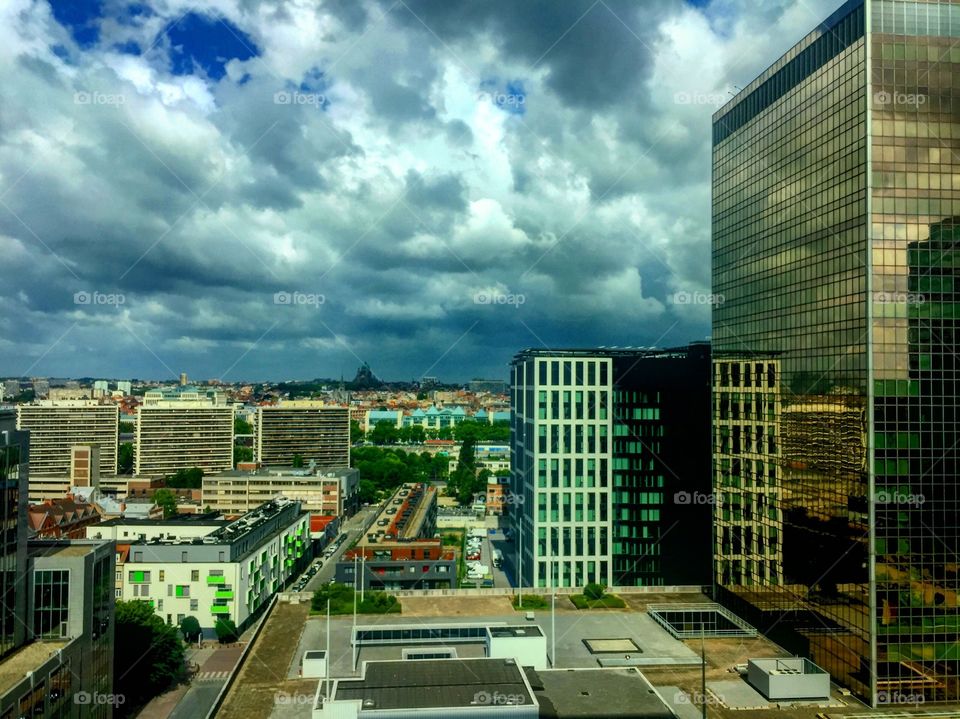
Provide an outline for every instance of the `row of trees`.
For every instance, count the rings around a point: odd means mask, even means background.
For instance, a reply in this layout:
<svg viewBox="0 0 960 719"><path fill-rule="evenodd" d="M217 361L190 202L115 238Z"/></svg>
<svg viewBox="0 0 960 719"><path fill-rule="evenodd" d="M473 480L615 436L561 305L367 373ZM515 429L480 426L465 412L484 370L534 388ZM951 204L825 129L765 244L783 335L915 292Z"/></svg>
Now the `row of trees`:
<svg viewBox="0 0 960 719"><path fill-rule="evenodd" d="M384 449L377 447L356 447L351 453L351 465L359 471L360 481L359 487L360 501L365 502L373 502L390 493L402 484L408 482L442 481L448 476L449 458L443 454L434 456L427 452L418 453L408 452L398 449Z"/></svg>
<svg viewBox="0 0 960 719"><path fill-rule="evenodd" d="M488 480L492 473L487 468L477 471L475 452L475 441L469 437L462 442L459 455L457 469L450 475L447 485L446 493L450 496L454 496L461 505L471 503L475 494L484 491Z"/></svg>
<svg viewBox="0 0 960 719"><path fill-rule="evenodd" d="M376 445L388 445L408 443L420 444L429 439L448 439L462 442L469 439L475 442L508 442L510 437L510 429L509 422L497 422L493 424L468 420L454 426L437 429L427 429L418 425L414 425L397 428L394 423L383 421L379 422L364 435L358 423L350 435L354 442L364 439Z"/></svg>

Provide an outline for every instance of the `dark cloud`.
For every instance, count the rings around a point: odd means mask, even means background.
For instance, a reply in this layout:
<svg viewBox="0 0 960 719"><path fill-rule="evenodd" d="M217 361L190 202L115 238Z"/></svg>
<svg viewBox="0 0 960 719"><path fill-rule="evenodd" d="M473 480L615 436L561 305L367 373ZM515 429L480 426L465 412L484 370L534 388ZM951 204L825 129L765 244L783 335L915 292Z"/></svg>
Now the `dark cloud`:
<svg viewBox="0 0 960 719"><path fill-rule="evenodd" d="M781 4L761 21L745 2L711 3L709 21L679 0L657 3L604 0L504 2L345 0L310 7L259 0L235 0L218 4L226 28L241 32L249 51L219 42L202 49L196 41L209 27L172 41L168 30L178 17L165 5L111 0L72 22L52 12L0 11L0 133L0 302L0 375L193 376L259 379L351 375L362 360L387 378L504 376L513 352L527 346L680 344L709 334L708 313L670 304L673 291L709 289L709 107L679 106L670 99L676 90L716 91L737 63L736 77L760 69L777 42L739 59L726 35L756 37L760 22L787 22L798 6ZM708 72L684 46L702 41L722 55ZM77 292L123 298L119 303L76 302ZM302 293L302 304L276 302L276 293ZM669 36L668 24L677 22L693 39Z"/></svg>

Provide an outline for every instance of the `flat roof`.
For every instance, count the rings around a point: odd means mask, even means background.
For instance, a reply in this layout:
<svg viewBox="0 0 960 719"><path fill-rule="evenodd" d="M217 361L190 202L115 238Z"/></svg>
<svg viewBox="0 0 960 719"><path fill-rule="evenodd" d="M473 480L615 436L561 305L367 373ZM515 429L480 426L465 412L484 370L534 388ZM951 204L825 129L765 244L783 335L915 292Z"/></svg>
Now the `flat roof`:
<svg viewBox="0 0 960 719"><path fill-rule="evenodd" d="M184 518L158 519L154 520L141 518L130 518L120 517L100 522L98 526L122 526L126 525L135 526L153 526L157 527L170 526L208 526L217 527L229 524L232 520L222 519L213 519L200 515L183 515ZM190 517L197 517L191 520Z"/></svg>
<svg viewBox="0 0 960 719"><path fill-rule="evenodd" d="M541 348L527 348L515 353L511 364L534 358L575 358L638 357L661 358L685 358L693 352L711 348L709 342L693 342L686 346L671 348L639 347L608 347L551 349Z"/></svg>
<svg viewBox="0 0 960 719"><path fill-rule="evenodd" d="M487 629L492 637L526 637L533 636L540 637L544 636L542 631L538 625L529 625L493 626Z"/></svg>
<svg viewBox="0 0 960 719"><path fill-rule="evenodd" d="M430 505L436 501L438 494L436 488L428 484L414 482L401 485L378 514L375 521L363 535L357 545L359 547L368 547L400 541L407 542L418 539L428 539L419 536L428 515ZM385 535L395 529L395 521L402 515L397 511L409 506L408 501L414 493L419 493L419 498L401 531L392 539L385 539ZM383 532L376 542L371 542L368 535ZM379 524L386 519L386 525Z"/></svg>
<svg viewBox="0 0 960 719"><path fill-rule="evenodd" d="M292 479L321 479L333 477L342 477L358 471L350 467L316 468L312 471L308 468L295 468L291 466L269 466L258 468L254 470L246 470L232 469L204 477L203 481L215 480L219 478L256 477L274 477L281 480Z"/></svg>
<svg viewBox="0 0 960 719"><path fill-rule="evenodd" d="M498 694L519 697L515 703L529 705L537 703L522 670L512 659L479 658L475 659L455 659L364 662L363 675L359 680L338 680L332 700L359 700L364 703L361 712L394 709L456 708L474 706L496 706L484 701L482 697Z"/></svg>
<svg viewBox="0 0 960 719"><path fill-rule="evenodd" d="M675 715L656 692L644 675L634 667L610 669L561 669L537 671L529 667L525 671L540 705L540 717L555 719L585 719L596 717L598 706L602 705L603 717L610 719L616 718L631 719L675 719Z"/></svg>
<svg viewBox="0 0 960 719"><path fill-rule="evenodd" d="M70 557L83 556L96 551L101 546L112 544L111 540L95 540L78 544L75 539L68 544L63 544L56 541L38 540L30 540L28 544L28 556L35 557L66 556Z"/></svg>
<svg viewBox="0 0 960 719"><path fill-rule="evenodd" d="M39 668L60 650L66 647L73 640L62 640L60 641L34 641L16 650L0 662L0 694L4 694L25 678L26 673L35 671Z"/></svg>

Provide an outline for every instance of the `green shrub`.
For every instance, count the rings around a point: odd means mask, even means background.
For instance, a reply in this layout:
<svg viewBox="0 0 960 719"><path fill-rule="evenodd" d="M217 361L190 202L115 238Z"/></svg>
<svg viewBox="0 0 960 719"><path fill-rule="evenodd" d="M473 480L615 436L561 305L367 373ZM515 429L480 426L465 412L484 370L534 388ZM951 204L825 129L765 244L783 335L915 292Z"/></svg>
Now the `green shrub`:
<svg viewBox="0 0 960 719"><path fill-rule="evenodd" d="M623 608L627 605L621 598L615 595L605 594L599 599L590 599L582 595L574 595L569 598L577 609L617 608Z"/></svg>
<svg viewBox="0 0 960 719"><path fill-rule="evenodd" d="M513 607L521 611L546 610L551 608L551 602L550 598L539 595L522 595L522 608L519 604L519 596L513 596L512 601Z"/></svg>
<svg viewBox="0 0 960 719"><path fill-rule="evenodd" d="M602 585L595 583L589 583L584 587L583 596L592 600L600 600L604 595L605 589Z"/></svg>

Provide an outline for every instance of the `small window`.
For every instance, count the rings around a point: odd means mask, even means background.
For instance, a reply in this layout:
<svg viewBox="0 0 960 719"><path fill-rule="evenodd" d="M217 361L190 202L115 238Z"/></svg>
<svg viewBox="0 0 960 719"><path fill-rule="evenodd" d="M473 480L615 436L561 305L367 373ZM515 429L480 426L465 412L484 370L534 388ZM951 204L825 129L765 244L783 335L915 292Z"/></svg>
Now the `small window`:
<svg viewBox="0 0 960 719"><path fill-rule="evenodd" d="M199 570L192 570L191 573L191 581L199 581Z"/></svg>

